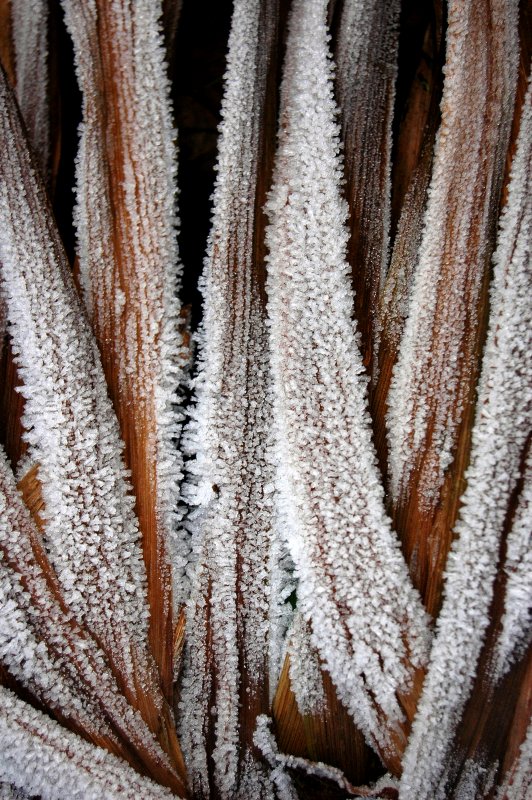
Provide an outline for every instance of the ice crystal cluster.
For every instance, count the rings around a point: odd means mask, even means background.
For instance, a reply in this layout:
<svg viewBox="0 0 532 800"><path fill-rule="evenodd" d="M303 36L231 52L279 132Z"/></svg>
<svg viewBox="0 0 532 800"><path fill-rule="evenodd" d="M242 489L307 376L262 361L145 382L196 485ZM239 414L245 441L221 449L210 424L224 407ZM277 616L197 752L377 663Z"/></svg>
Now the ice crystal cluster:
<svg viewBox="0 0 532 800"><path fill-rule="evenodd" d="M0 37L0 375L0 798L52 800L179 797L194 800L283 800L360 797L418 800L527 800L532 797L530 704L532 575L532 363L531 359L532 107L529 14L517 0L437 0L417 6L395 0L234 0L226 49L210 228L200 285L202 319L195 330L180 298L184 271L178 251L177 154L170 65L194 28L191 0L62 0L0 3L5 32ZM82 107L75 175L76 257L70 265L56 219L62 140L56 115L65 91L51 56L60 29L71 38ZM405 53L410 45L419 63L415 79Z"/></svg>

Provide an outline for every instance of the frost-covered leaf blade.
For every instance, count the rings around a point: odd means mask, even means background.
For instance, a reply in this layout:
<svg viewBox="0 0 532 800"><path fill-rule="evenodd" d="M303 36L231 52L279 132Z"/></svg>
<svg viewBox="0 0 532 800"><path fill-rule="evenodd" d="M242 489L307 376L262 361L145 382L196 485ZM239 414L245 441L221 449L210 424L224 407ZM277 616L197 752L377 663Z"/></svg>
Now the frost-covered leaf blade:
<svg viewBox="0 0 532 800"><path fill-rule="evenodd" d="M401 725L405 720L398 695L404 700L418 691L417 681L427 655L428 637L424 612L408 578L407 570L384 509L384 498L371 438L365 380L352 317L352 295L346 260L346 209L339 192L341 168L326 25L326 2L295 2L291 18L281 94L281 120L273 188L266 208L270 220L266 240L269 249L267 286L274 401L276 480L281 512L299 579L298 604L312 627L312 639L342 701L373 746L396 768L404 742Z"/></svg>
<svg viewBox="0 0 532 800"><path fill-rule="evenodd" d="M16 104L5 81L0 84L0 139L4 148L0 169L0 239L1 289L26 401L24 422L31 461L38 464L45 509L45 545L66 603L76 620L96 638L108 658L123 690L154 732L159 730L164 705L147 645L146 581L138 527L124 463L117 422L107 392L97 347L75 288L73 279L39 178L32 163L20 125Z"/></svg>
<svg viewBox="0 0 532 800"><path fill-rule="evenodd" d="M413 731L405 757L401 792L405 800L445 797L445 788L439 783L446 768L455 730L471 690L482 646L490 621L490 612L498 566L501 537L508 534L508 515L525 462L531 434L532 365L530 357L532 346L532 323L529 295L531 275L530 250L532 223L532 84L529 83L509 188L508 201L501 219L497 249L494 256L494 277L490 300L491 308L490 324L483 362L472 441L471 464L466 474L467 484L456 529L457 539L450 553L445 578L445 600L440 614L428 672ZM514 620L519 621L521 597L506 594L506 601L515 613ZM517 507L515 536L522 531ZM509 640L503 629L502 645Z"/></svg>
<svg viewBox="0 0 532 800"><path fill-rule="evenodd" d="M386 487L389 481L387 471L387 444L386 415L388 391L408 311L408 305L421 241L428 189L432 172L434 142L440 119L439 106L441 98L443 44L441 8L427 25L419 64L408 97L405 116L400 125L395 148L393 212L397 218L389 267L379 297L377 318L378 332L378 348L375 386L370 398L375 444ZM404 539L409 533L401 530Z"/></svg>
<svg viewBox="0 0 532 800"><path fill-rule="evenodd" d="M37 795L45 800L96 800L118 798L137 800L141 797L150 800L158 798L170 798L175 796L171 791L138 774L124 761L85 741L75 734L64 729L48 717L25 703L8 690L0 686L0 738L2 753L0 764L0 779L31 796Z"/></svg>
<svg viewBox="0 0 532 800"><path fill-rule="evenodd" d="M517 34L518 3L513 0L463 1L448 4L447 46L441 122L435 146L434 163L421 244L409 304L409 311L388 397L389 466L396 524L400 533L410 526L405 542L412 575L432 614L439 609L443 571L458 507L458 486L468 458L474 395L484 331L487 281L515 95L518 47Z"/></svg>
<svg viewBox="0 0 532 800"><path fill-rule="evenodd" d="M43 176L47 178L50 153L50 118L48 92L48 22L49 4L48 0L11 0L11 22L14 48L16 97L25 123L27 134Z"/></svg>
<svg viewBox="0 0 532 800"><path fill-rule="evenodd" d="M277 65L278 1L237 0L234 6L228 52L212 224L202 284L205 310L199 339L200 367L195 387L196 399L186 443L195 458L191 465L190 499L197 507L190 519L196 560L192 596L187 610L186 663L181 705L183 745L198 798L212 793L225 799L272 796L266 769L256 759L253 736L257 714L267 713L279 670L286 594L292 590L284 585L283 557L273 505L273 468L270 457L271 401L265 303L263 238L265 221L261 209L271 176L276 110L274 84Z"/></svg>
<svg viewBox="0 0 532 800"><path fill-rule="evenodd" d="M528 728L526 737L520 749L518 756L504 777L504 779L496 795L496 800L528 800L532 789L532 721Z"/></svg>
<svg viewBox="0 0 532 800"><path fill-rule="evenodd" d="M0 466L0 589L2 612L0 631L0 660L14 677L42 704L60 720L98 745L142 764L144 769L162 783L183 793L183 785L138 711L134 711L120 691L104 655L96 643L76 622L65 606L57 579L49 564L37 530L16 489L14 477L2 454Z"/></svg>
<svg viewBox="0 0 532 800"><path fill-rule="evenodd" d="M131 470L148 580L148 596L150 607L150 640L167 697L172 695L172 670L173 606L178 609L188 596L185 569L188 552L180 525L179 487L183 465L177 445L181 424L178 391L183 378L184 354L177 293L181 275L176 243L176 149L169 94L164 44L160 29L161 1L114 2L63 0L66 21L74 43L78 81L83 94L83 117L77 167L77 195L76 222L80 281L126 448L126 462Z"/></svg>

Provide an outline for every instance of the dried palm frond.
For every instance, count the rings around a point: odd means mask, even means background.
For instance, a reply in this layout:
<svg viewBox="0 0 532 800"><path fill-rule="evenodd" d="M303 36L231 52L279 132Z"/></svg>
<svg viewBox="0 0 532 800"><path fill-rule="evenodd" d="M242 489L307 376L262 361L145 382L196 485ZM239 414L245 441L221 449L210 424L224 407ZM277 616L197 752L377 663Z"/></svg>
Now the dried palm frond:
<svg viewBox="0 0 532 800"><path fill-rule="evenodd" d="M0 311L0 794L7 798L189 797L195 800L334 800L353 796L402 800L528 800L531 786L532 564L530 556L532 401L530 290L532 115L530 10L517 0L265 0L235 0L231 9L213 0L30 0L0 1ZM208 213L193 226L190 212L209 180L214 188L203 276L191 274ZM176 208L177 157L172 101L183 131L181 197L187 223L180 232ZM80 95L74 95L57 64L76 69ZM62 242L71 242L74 216L77 253L71 268ZM72 147L78 111L81 122L75 174ZM76 182L74 210L64 199ZM218 146L212 129L220 113Z"/></svg>

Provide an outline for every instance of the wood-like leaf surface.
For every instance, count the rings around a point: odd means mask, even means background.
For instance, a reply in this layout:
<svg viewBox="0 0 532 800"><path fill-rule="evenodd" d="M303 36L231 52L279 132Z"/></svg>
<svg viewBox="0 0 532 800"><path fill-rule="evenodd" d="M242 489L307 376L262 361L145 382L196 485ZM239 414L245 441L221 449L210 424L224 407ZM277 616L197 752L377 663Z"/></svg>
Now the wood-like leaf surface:
<svg viewBox="0 0 532 800"><path fill-rule="evenodd" d="M83 118L77 168L77 205L76 216L80 281L125 445L142 537L147 574L150 612L150 640L167 698L171 699L173 674L172 653L174 614L186 598L185 565L188 551L180 530L179 486L182 464L177 444L180 434L181 413L176 406L184 362L184 339L180 324L177 294L180 270L176 245L176 189L175 136L171 115L164 45L159 26L161 3L148 0L142 2L87 0L80 2L64 1L66 21L73 39L78 79L83 95Z"/></svg>
<svg viewBox="0 0 532 800"><path fill-rule="evenodd" d="M434 163L421 244L408 309L408 315L388 397L389 465L396 527L402 537L414 582L424 597L427 608L435 615L440 605L442 578L462 486L460 480L467 463L479 359L484 336L490 259L494 242L498 207L515 97L518 50L517 28L518 2L501 0L481 2L449 2L448 13L445 77L441 111L442 119L435 146Z"/></svg>

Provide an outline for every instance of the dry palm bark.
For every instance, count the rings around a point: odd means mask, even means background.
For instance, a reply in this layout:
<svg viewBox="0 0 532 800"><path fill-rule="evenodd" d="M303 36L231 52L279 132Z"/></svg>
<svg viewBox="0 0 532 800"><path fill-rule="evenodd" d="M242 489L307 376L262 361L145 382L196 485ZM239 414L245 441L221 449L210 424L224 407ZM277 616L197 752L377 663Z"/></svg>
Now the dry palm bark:
<svg viewBox="0 0 532 800"><path fill-rule="evenodd" d="M409 311L388 397L389 465L396 527L399 531L415 585L420 589L429 612L436 615L441 601L442 578L462 487L461 476L467 463L479 357L484 336L490 256L493 247L497 213L514 104L518 57L517 2L450 2L448 13L446 65L442 105L442 120L435 146L434 163L421 244L408 307Z"/></svg>
<svg viewBox="0 0 532 800"><path fill-rule="evenodd" d="M184 568L185 556L179 530L179 480L182 462L177 447L181 417L176 405L184 358L177 299L179 268L176 246L175 172L175 136L172 125L162 37L159 29L160 3L88 0L80 2L64 1L66 20L74 42L78 78L83 94L83 120L77 168L77 209L76 214L80 284L100 350L107 381L126 447L126 460L131 471L147 572L150 613L150 641L167 699L172 697L173 669L172 661L174 612L185 598Z"/></svg>
<svg viewBox="0 0 532 800"><path fill-rule="evenodd" d="M246 798L270 798L267 772L258 761L253 739L257 715L268 712L280 662L280 639L284 626L282 551L272 500L273 472L270 455L271 403L265 304L264 227L265 219L261 210L270 181L275 130L279 5L277 1L241 0L235 3L228 51L212 226L202 284L204 311L199 344L199 373L195 381L196 401L187 435L192 461L191 502L198 507L190 517L195 565L186 636L186 659L180 707L183 747L189 762L192 786L197 797Z"/></svg>

